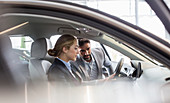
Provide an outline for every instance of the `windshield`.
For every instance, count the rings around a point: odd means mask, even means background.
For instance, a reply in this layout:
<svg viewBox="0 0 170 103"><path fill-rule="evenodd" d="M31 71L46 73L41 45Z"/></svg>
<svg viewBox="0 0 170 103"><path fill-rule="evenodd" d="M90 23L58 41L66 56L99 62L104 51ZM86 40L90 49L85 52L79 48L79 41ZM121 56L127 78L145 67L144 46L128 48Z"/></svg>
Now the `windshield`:
<svg viewBox="0 0 170 103"><path fill-rule="evenodd" d="M83 5L85 5L92 8L97 9L101 11L105 12L118 17L122 19L140 27L150 32L163 39L167 41L170 41L170 36L168 32L166 30L164 26L153 10L150 7L144 0L65 0L67 1L80 4ZM168 7L170 7L170 1L168 0L164 0Z"/></svg>

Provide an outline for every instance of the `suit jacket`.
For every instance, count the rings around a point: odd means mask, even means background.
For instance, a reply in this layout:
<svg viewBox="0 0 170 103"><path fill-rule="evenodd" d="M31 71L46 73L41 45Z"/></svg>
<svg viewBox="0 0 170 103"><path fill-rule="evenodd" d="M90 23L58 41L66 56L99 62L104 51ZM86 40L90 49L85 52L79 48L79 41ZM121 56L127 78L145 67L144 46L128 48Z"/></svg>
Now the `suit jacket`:
<svg viewBox="0 0 170 103"><path fill-rule="evenodd" d="M73 74L70 72L63 62L59 60L56 58L53 63L49 69L48 74L47 72L48 76L48 80L51 81L62 83L70 85L70 84L72 85L76 85L80 84L82 79L80 75L77 71L72 70Z"/></svg>
<svg viewBox="0 0 170 103"><path fill-rule="evenodd" d="M93 56L97 66L98 75L98 79L101 79L102 77L103 69L102 71L103 66L109 67L112 74L113 72L113 67L111 62L108 58L104 53L103 49L101 48L96 48L92 49L92 51L91 55L93 55ZM89 80L89 77L87 72L85 68L85 64L81 57L79 56L77 56L77 58L75 62L71 61L73 62L69 62L71 63L71 66L74 71L78 71L81 76L83 79L84 80Z"/></svg>

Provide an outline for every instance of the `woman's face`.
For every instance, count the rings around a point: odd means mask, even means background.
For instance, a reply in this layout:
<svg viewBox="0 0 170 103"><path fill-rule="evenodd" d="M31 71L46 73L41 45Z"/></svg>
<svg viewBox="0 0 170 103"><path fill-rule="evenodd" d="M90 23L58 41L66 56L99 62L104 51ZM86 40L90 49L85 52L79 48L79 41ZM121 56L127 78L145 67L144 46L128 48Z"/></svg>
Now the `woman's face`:
<svg viewBox="0 0 170 103"><path fill-rule="evenodd" d="M79 54L79 50L78 46L77 41L74 41L74 43L69 49L66 54L68 61L70 60L75 61L77 57L77 54Z"/></svg>

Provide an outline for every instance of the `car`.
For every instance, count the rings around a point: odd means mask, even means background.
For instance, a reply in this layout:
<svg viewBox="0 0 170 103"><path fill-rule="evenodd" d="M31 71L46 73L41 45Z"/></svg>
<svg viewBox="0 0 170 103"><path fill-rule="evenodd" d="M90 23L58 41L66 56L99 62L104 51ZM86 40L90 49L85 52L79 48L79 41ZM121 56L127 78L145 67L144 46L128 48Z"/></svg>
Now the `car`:
<svg viewBox="0 0 170 103"><path fill-rule="evenodd" d="M166 103L170 102L170 98L169 94L170 90L170 49L169 40L165 40L143 29L117 17L101 11L85 6L65 1L49 0L51 1L41 0L0 0L0 48L1 46L0 55L0 80L1 84L0 88L2 97L1 101L8 103L14 102L19 103L54 103L58 102L65 103L69 102L78 103L83 102L91 103L115 102L122 103L126 102L131 103L159 103L161 102ZM58 37L64 34L71 34L79 38L87 38L93 41L93 47L98 47L102 48L113 63L115 67L115 71L118 75L118 77L100 84L86 85L75 87L68 87L49 83L46 74L54 59L47 54L48 49L52 48ZM159 1L147 0L146 1L160 18L161 19L169 35L170 32L170 16L169 9L162 0ZM20 48L23 46L15 46L20 49L13 48L13 45L19 42L19 40L12 41L11 37L28 37L31 39L23 41L29 43L30 50ZM21 55L26 55L27 59L21 59L21 57L15 54L21 50L27 51L27 53ZM109 75L108 69L104 68L104 73ZM161 3L161 9L159 7Z"/></svg>

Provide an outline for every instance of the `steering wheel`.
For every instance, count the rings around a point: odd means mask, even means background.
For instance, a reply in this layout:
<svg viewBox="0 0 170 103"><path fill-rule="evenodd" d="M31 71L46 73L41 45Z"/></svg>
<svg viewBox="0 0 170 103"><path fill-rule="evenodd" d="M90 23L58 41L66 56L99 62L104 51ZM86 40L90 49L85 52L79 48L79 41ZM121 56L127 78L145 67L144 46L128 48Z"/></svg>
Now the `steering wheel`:
<svg viewBox="0 0 170 103"><path fill-rule="evenodd" d="M123 65L124 61L124 60L125 59L121 58L117 65L115 70L113 74L105 79L104 80L105 83L104 82L104 86L106 82L109 80L115 78L113 77L118 77L119 74Z"/></svg>
<svg viewBox="0 0 170 103"><path fill-rule="evenodd" d="M123 65L124 61L124 60L125 59L121 58L116 67L115 72L114 70L115 76L116 78L119 74Z"/></svg>

